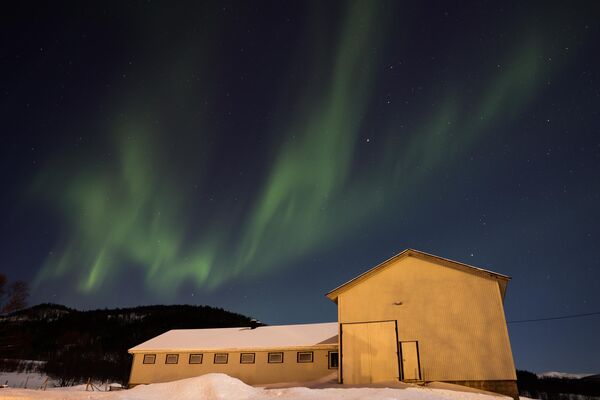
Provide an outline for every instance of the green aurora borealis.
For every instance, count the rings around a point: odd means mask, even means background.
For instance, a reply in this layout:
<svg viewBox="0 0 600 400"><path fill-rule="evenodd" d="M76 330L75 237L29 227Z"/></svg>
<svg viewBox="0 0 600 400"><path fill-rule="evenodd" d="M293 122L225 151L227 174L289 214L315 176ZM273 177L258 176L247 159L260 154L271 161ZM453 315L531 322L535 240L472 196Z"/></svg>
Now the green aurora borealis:
<svg viewBox="0 0 600 400"><path fill-rule="evenodd" d="M597 251L600 227L600 3L531 1L441 2L371 1L133 1L123 2L12 2L0 13L0 49L0 194L0 275L30 284L30 304L55 303L79 309L162 304L204 304L234 311L273 324L335 321L338 309L323 294L406 248L413 248L511 276L504 307L507 321L596 313L600 306L600 256ZM592 316L508 325L516 367L533 371L598 372L600 318Z"/></svg>
<svg viewBox="0 0 600 400"><path fill-rule="evenodd" d="M428 183L429 177L453 166L500 122L517 118L543 84L539 74L544 67L542 38L533 30L521 30L522 41L505 46L502 66L480 59L481 85L466 87L453 69L445 71L444 84L431 85L426 109L416 111L406 102L386 102L381 80L387 66L379 49L401 50L404 39L389 35L394 21L382 7L375 7L373 2L355 2L342 11L338 29L328 28L318 8L312 11L301 41L307 45L287 64L291 72L305 75L301 81L273 80L273 116L265 125L266 145L257 160L244 160L252 172L249 179L225 165L238 156L214 144L220 128L210 116L207 98L222 97L223 93L207 93L213 80L228 79L213 68L219 54L206 39L180 46L175 57L164 56L156 70L163 70L164 80L153 87L124 83L110 101L114 109L98 117L102 142L99 148L68 150L50 159L36 179L30 194L46 200L60 213L61 235L36 278L36 285L66 277L75 281L79 292L93 293L107 287L127 269L138 270L150 290L168 300L184 282L192 282L198 289L211 290L235 278L254 279L285 268L327 245L345 240L357 226L367 229L394 215L410 212L418 189ZM183 76L196 78L200 86L186 87ZM219 28L207 26L207 37L219 35ZM459 43L447 53L463 54ZM384 115L377 112L380 106L389 109ZM138 73L151 79L143 67Z"/></svg>

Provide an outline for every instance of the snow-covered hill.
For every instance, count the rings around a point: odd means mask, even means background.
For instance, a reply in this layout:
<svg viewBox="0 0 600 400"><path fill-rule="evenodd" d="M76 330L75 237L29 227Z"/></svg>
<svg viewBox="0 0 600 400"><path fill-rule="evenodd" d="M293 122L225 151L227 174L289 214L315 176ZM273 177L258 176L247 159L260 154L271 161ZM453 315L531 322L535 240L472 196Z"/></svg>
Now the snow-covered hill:
<svg viewBox="0 0 600 400"><path fill-rule="evenodd" d="M560 378L579 379L587 376L594 375L590 373L569 373L553 371L547 371L549 372L545 372L539 373L537 374L538 378L550 378L548 377L556 378Z"/></svg>
<svg viewBox="0 0 600 400"><path fill-rule="evenodd" d="M338 388L312 389L301 387L278 389L270 389L258 388L247 385L239 380L223 374L209 374L173 382L138 386L130 390L111 392L87 392L83 390L78 390L57 388L45 391L13 388L0 389L0 397L4 400L97 400L101 399L112 400L194 400L198 399L213 400L265 400L269 399L288 400L392 400L500 400L509 398L479 393L411 386L404 388Z"/></svg>

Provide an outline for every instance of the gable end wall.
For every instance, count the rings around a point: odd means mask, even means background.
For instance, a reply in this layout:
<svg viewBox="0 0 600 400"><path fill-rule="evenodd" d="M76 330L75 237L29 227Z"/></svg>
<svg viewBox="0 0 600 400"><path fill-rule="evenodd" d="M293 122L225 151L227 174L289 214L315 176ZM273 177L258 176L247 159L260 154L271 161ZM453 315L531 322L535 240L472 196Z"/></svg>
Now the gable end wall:
<svg viewBox="0 0 600 400"><path fill-rule="evenodd" d="M418 341L419 345L422 379L429 381L465 381L516 380L516 376L499 286L495 279L483 277L413 257L406 257L392 263L377 273L340 294L338 298L339 323L373 321L394 319L398 321L399 341Z"/></svg>

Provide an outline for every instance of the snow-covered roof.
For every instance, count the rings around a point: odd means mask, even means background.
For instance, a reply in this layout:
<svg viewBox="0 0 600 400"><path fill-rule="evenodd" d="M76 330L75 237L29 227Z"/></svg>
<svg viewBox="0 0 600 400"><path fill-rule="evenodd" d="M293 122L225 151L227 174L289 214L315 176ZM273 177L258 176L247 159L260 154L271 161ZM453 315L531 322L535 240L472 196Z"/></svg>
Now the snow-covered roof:
<svg viewBox="0 0 600 400"><path fill-rule="evenodd" d="M249 327L202 329L171 330L167 332L129 349L130 353L174 351L198 351L252 349L295 348L316 347L320 346L329 347L337 345L338 326L336 322L328 323L306 324L271 326L261 326L253 329Z"/></svg>

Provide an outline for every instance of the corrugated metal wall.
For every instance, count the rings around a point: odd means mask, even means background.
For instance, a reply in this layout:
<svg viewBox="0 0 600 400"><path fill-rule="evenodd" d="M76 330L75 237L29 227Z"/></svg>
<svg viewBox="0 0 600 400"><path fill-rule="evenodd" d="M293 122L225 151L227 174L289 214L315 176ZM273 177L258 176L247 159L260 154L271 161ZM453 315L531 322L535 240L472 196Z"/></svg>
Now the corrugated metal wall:
<svg viewBox="0 0 600 400"><path fill-rule="evenodd" d="M392 263L383 270L343 292L338 299L339 323L389 320L394 319L398 321L398 336L400 341L418 341L422 378L426 380L515 380L516 376L498 283L494 279L479 276L412 257L407 257Z"/></svg>

